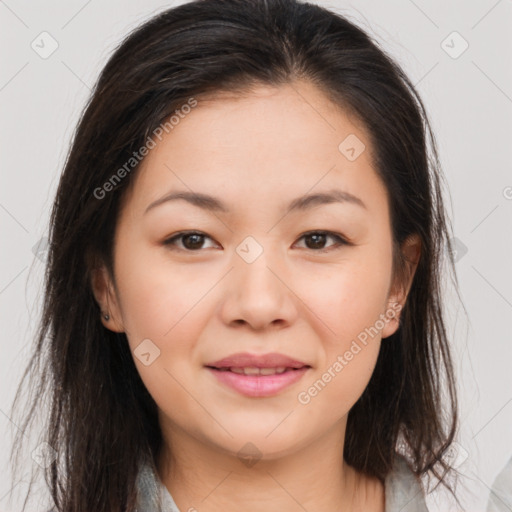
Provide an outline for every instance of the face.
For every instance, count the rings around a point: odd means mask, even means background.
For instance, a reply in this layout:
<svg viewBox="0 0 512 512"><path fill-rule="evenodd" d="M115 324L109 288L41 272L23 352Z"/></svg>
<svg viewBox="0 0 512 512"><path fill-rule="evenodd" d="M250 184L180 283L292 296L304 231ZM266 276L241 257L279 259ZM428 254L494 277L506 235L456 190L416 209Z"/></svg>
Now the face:
<svg viewBox="0 0 512 512"><path fill-rule="evenodd" d="M92 284L98 301L111 318L103 321L106 328L126 333L140 376L159 407L161 423L168 439L180 432L204 444L234 455L251 442L266 459L293 452L333 429L344 428L347 414L367 386L377 359L382 339L396 331L399 308L405 299L407 286L398 292L392 285L392 238L386 189L372 166L370 141L363 126L330 103L319 90L304 82L278 88L260 87L242 97L223 97L200 102L146 156L124 201L115 236L114 277L99 273ZM220 360L241 352L253 356L279 354L295 360L303 369L289 369L279 375L240 375L237 371L208 368ZM215 199L205 200L167 197L174 193L208 195ZM270 372L291 362L272 359L263 362ZM258 363L231 361L227 366L252 367Z"/></svg>

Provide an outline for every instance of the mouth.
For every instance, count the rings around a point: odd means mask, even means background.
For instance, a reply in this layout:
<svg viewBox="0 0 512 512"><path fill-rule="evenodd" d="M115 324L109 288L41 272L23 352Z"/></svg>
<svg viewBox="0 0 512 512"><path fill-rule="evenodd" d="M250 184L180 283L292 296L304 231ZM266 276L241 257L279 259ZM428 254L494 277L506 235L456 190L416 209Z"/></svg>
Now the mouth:
<svg viewBox="0 0 512 512"><path fill-rule="evenodd" d="M251 376L264 376L279 375L288 372L299 371L304 369L311 368L309 365L305 365L301 367L269 367L265 368L253 367L223 367L205 366L208 368L222 372L230 372L235 373L240 375Z"/></svg>
<svg viewBox="0 0 512 512"><path fill-rule="evenodd" d="M247 354L235 354L235 355L205 366L217 381L243 395L250 397L267 397L277 395L286 388L299 381L312 367L304 363L279 354L270 354L259 356Z"/></svg>
<svg viewBox="0 0 512 512"><path fill-rule="evenodd" d="M256 370L278 370L281 374L288 369L300 369L309 365L304 362L279 353L256 354L244 353L237 353L216 361L207 363L205 366L220 370L249 370L249 374L255 374Z"/></svg>

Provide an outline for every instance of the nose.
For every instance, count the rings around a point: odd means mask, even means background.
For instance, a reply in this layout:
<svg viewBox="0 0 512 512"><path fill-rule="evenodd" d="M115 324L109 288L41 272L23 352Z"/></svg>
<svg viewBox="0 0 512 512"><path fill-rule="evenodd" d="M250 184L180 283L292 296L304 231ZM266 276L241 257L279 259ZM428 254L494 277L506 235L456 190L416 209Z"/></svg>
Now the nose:
<svg viewBox="0 0 512 512"><path fill-rule="evenodd" d="M271 262L267 255L267 251L265 249L256 260L249 263L234 253L233 268L229 275L221 310L222 321L227 325L238 327L247 326L254 330L260 331L270 328L283 328L292 324L297 316L296 300L298 300L287 282L290 280L284 268L284 262L279 262L274 258Z"/></svg>

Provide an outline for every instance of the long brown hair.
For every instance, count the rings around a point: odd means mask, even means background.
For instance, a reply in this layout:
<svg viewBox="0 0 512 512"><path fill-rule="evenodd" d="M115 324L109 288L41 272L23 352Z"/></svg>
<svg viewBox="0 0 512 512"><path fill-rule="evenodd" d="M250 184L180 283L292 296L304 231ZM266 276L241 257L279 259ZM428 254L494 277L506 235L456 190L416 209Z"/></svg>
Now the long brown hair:
<svg viewBox="0 0 512 512"><path fill-rule="evenodd" d="M456 284L449 223L442 200L443 182L435 141L422 100L404 72L366 33L343 17L319 6L292 0L197 0L162 12L140 26L123 41L105 66L79 121L60 181L51 215L44 306L35 348L13 403L14 412L24 384L30 374L31 401L19 426L25 432L36 408L46 396L50 405L44 438L58 455L45 471L46 481L58 512L107 512L133 510L136 477L143 461L155 460L162 444L156 405L137 372L125 335L103 328L91 288L91 267L99 257L112 273L112 243L123 196L138 169L137 164L106 194L97 193L147 140L148 136L191 98L222 91L243 91L258 83L277 86L301 79L312 82L340 107L355 114L368 129L374 151L374 166L388 190L394 247L394 268L397 273L406 268L399 247L410 234L419 234L423 250L397 332L383 343L374 373L365 391L348 415L344 459L358 471L385 480L400 444L412 469L419 476L429 473L445 483L450 464L445 458L458 426L456 390L442 303L441 279L447 269ZM20 433L14 444L12 458L23 442Z"/></svg>

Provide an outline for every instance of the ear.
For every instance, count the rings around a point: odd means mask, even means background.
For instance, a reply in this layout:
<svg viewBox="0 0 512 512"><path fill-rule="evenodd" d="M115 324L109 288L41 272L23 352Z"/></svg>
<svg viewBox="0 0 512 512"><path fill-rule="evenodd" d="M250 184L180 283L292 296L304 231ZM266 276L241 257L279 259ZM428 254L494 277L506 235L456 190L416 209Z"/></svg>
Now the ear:
<svg viewBox="0 0 512 512"><path fill-rule="evenodd" d="M408 237L403 243L401 247L405 266L404 272L401 276L399 272L394 276L394 280L389 294L386 315L390 320L386 322L385 326L382 331L382 338L389 337L397 331L401 312L406 302L421 255L421 241L419 235L413 234Z"/></svg>
<svg viewBox="0 0 512 512"><path fill-rule="evenodd" d="M94 266L91 270L91 285L94 296L101 310L101 323L108 329L115 332L124 332L124 326L122 321L122 317L116 292L113 280L106 268L105 264L101 263ZM104 317L108 314L108 319Z"/></svg>

